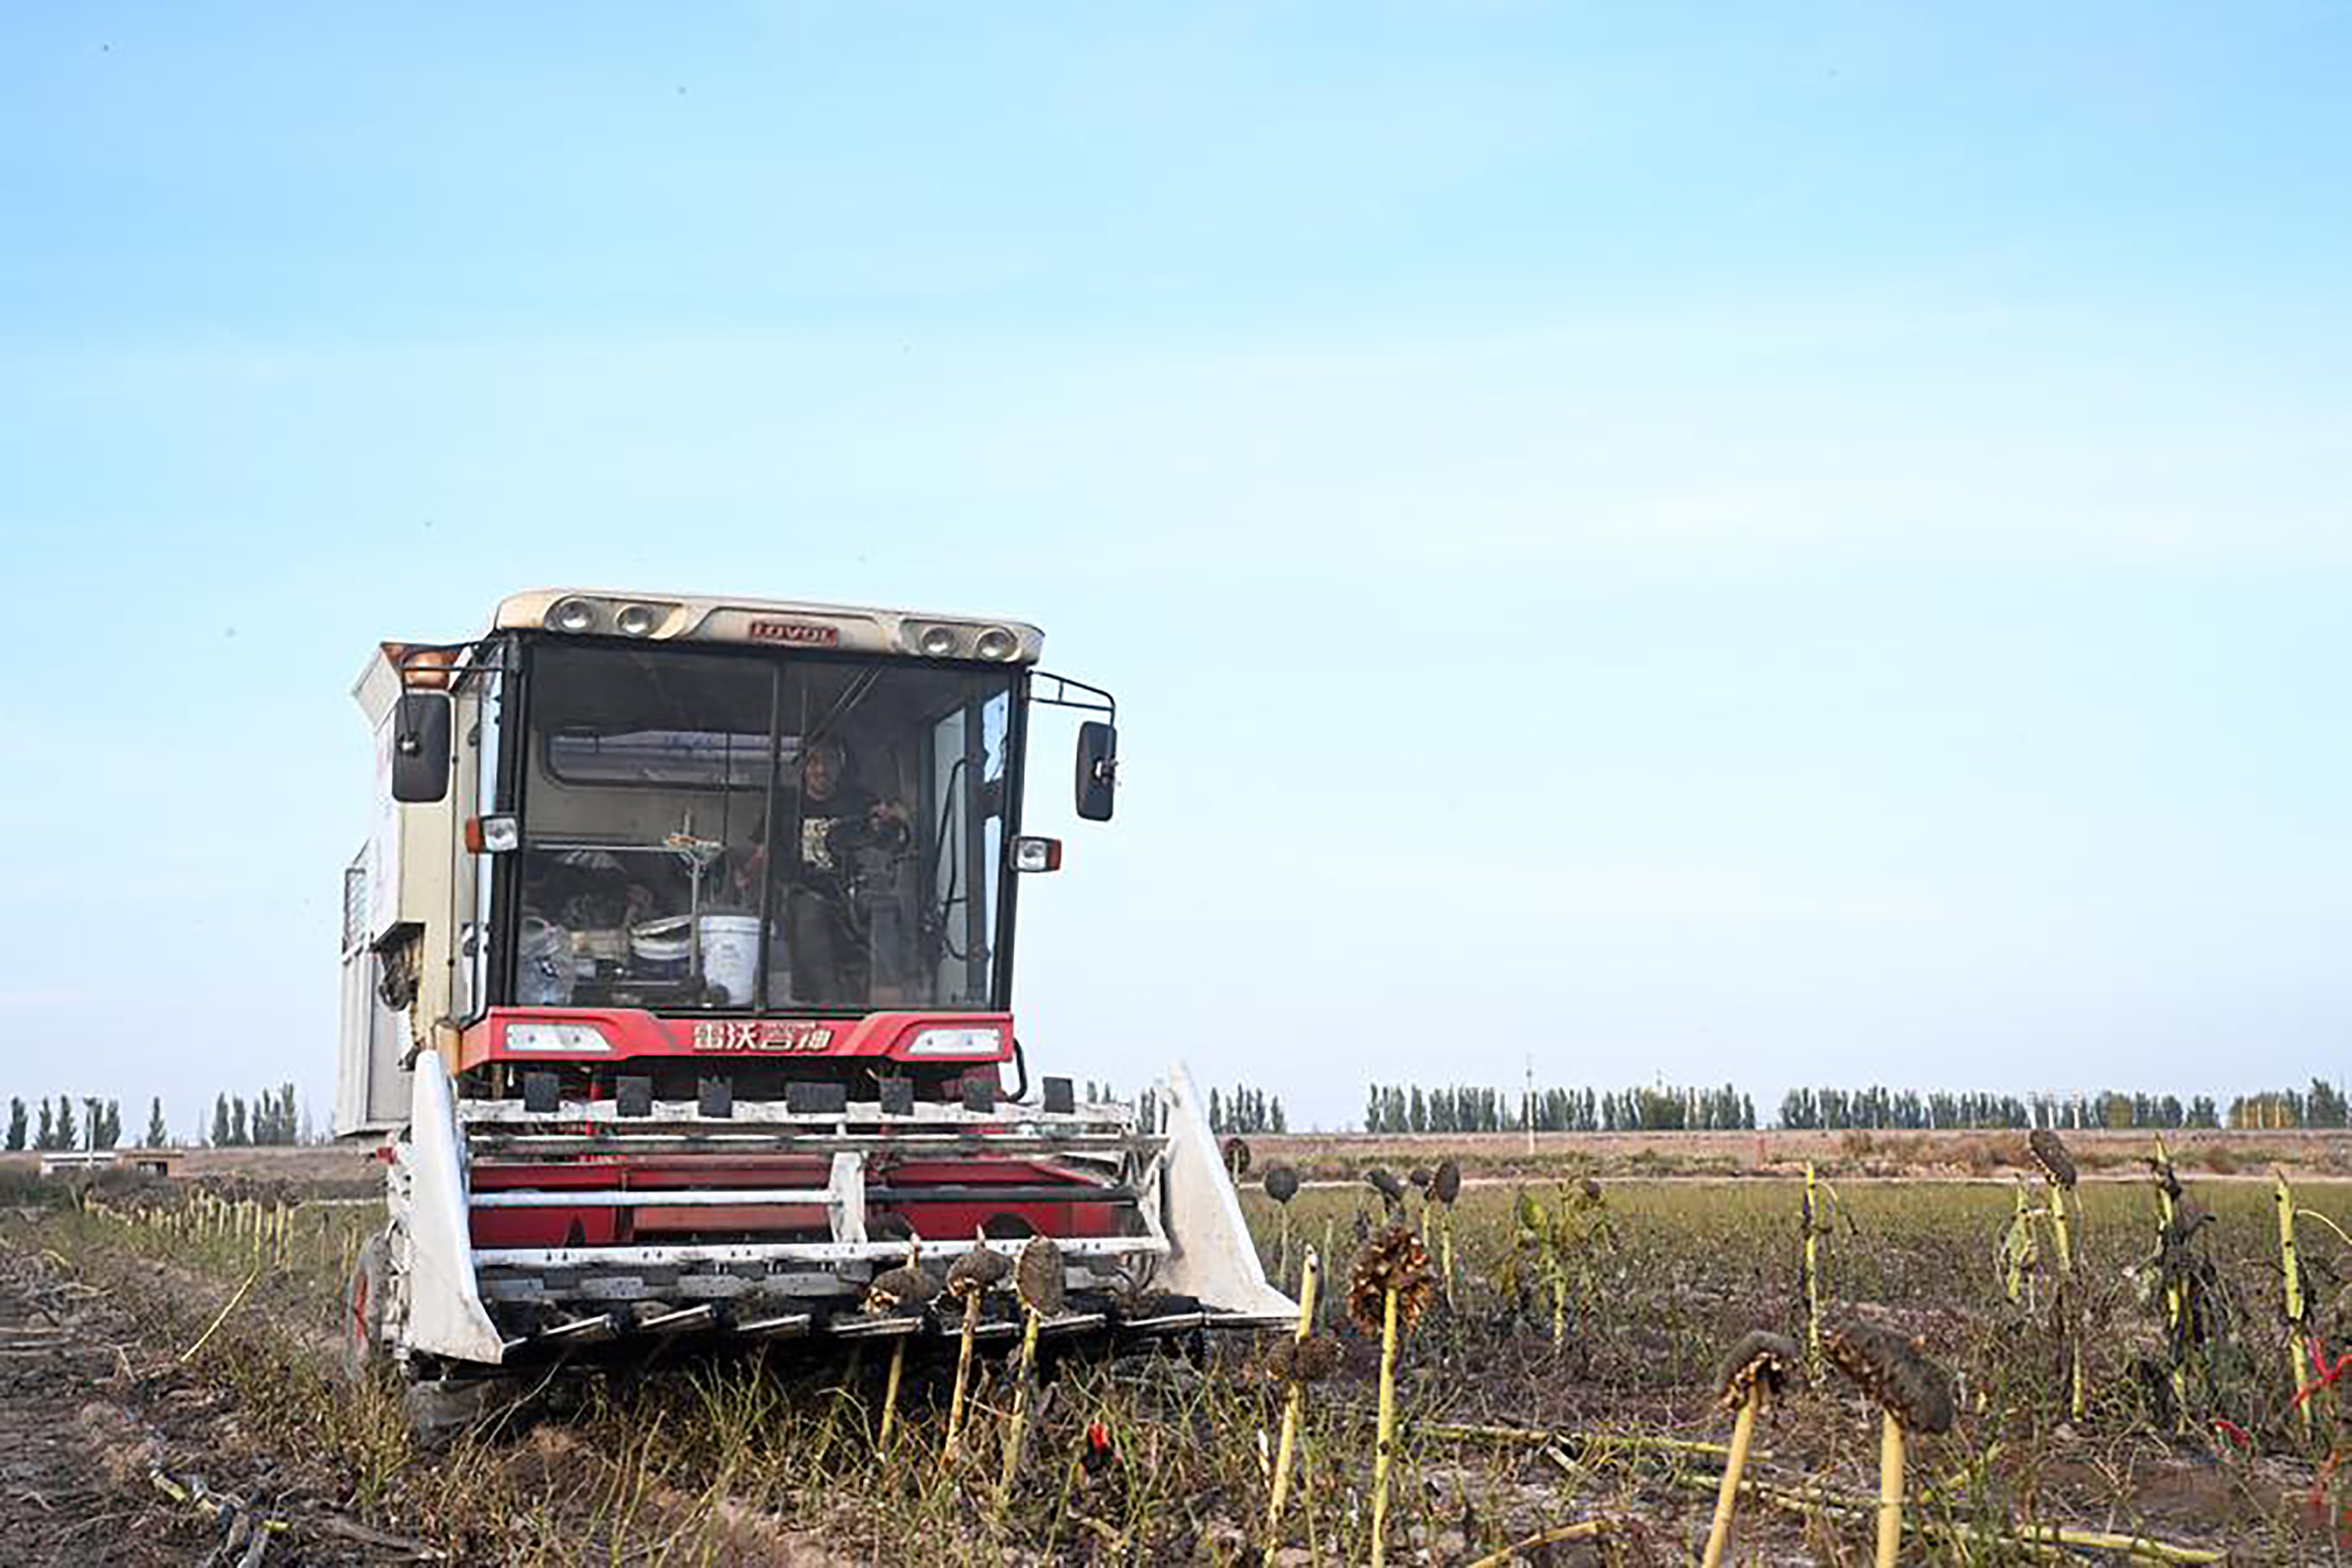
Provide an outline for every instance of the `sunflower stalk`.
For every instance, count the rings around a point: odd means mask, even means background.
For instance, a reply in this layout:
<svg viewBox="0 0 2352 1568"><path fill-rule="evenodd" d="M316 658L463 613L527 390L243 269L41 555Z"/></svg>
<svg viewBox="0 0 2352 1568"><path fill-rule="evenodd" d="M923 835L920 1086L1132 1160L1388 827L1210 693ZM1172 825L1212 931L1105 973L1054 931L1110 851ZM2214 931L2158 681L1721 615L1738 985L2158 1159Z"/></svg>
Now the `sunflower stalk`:
<svg viewBox="0 0 2352 1568"><path fill-rule="evenodd" d="M1015 1387L998 1492L999 1507L1008 1501L1024 1457L1028 1422L1029 1394L1034 1380L1035 1352L1042 1315L1033 1307L1024 1307L1025 1323L1020 1354L1020 1365Z"/></svg>
<svg viewBox="0 0 2352 1568"><path fill-rule="evenodd" d="M2011 1306L2024 1307L2027 1271L2036 1262L2038 1250L2033 1221L2042 1212L2030 1207L2024 1185L2021 1183L2013 1188L2013 1211L2010 1226L2005 1235L2002 1247L2004 1291Z"/></svg>
<svg viewBox="0 0 2352 1568"><path fill-rule="evenodd" d="M1717 1373L1717 1393L1722 1404L1737 1404L1738 1415L1703 1560L1703 1568L1719 1568L1729 1542L1741 1475L1750 1449L1757 1414L1775 1396L1792 1372L1801 1354L1794 1343L1777 1334L1760 1331L1748 1334L1735 1346Z"/></svg>
<svg viewBox="0 0 2352 1568"><path fill-rule="evenodd" d="M2306 1339L2305 1308L2295 1226L2296 1213L2293 1193L2283 1173L2274 1171L2273 1177L2286 1318L2289 1331L2285 1347L2295 1393L2295 1405L2306 1440L2314 1434L2314 1419L2310 1386L2306 1379L2302 1350Z"/></svg>
<svg viewBox="0 0 2352 1568"><path fill-rule="evenodd" d="M1031 1391L1036 1380L1036 1352L1040 1329L1045 1317L1062 1311L1066 1279L1060 1250L1049 1237L1035 1237L1025 1245L1014 1269L1014 1284L1024 1309L1025 1323L1015 1393L999 1492L999 1506L1009 1500L1025 1446Z"/></svg>
<svg viewBox="0 0 2352 1568"><path fill-rule="evenodd" d="M2050 1203L2059 1274L2059 1292L2068 1373L2070 1415L2076 1421L2082 1420L2085 1410L2085 1384L2080 1340L2076 1323L2076 1284L2070 1222L2063 1186L2053 1184Z"/></svg>
<svg viewBox="0 0 2352 1568"><path fill-rule="evenodd" d="M1395 1433L1394 1374L1397 1345L1398 1292L1392 1285L1385 1290L1381 1358L1379 1388L1379 1409L1371 1531L1370 1561L1374 1568L1381 1568L1385 1561L1385 1529Z"/></svg>
<svg viewBox="0 0 2352 1568"><path fill-rule="evenodd" d="M1807 1352L1816 1375L1820 1372L1822 1361L1822 1283L1819 1247L1822 1232L1820 1200L1815 1165L1808 1161L1804 1167L1803 1210L1802 1287L1807 1318Z"/></svg>
<svg viewBox="0 0 2352 1568"><path fill-rule="evenodd" d="M977 1328L986 1291L1003 1279L1010 1268L1003 1256L988 1247L984 1231L975 1233L977 1245L949 1268L947 1290L961 1298L963 1307L957 1363L947 1430L942 1450L944 1458L951 1461L956 1456L963 1422L974 1352Z"/></svg>
<svg viewBox="0 0 2352 1568"><path fill-rule="evenodd" d="M2155 1135L2153 1163L2157 1184L2159 1226L2158 1253L2162 1278L2175 1431L2187 1430L2188 1376L2186 1362L2188 1331L2186 1291L2179 1270L2172 1261L2179 1220L2174 1194L2179 1184L2161 1133Z"/></svg>
<svg viewBox="0 0 2352 1568"><path fill-rule="evenodd" d="M1376 1321L1381 1325L1381 1351L1370 1560L1376 1568L1385 1563L1388 1500L1396 1438L1395 1367L1402 1333L1417 1321L1433 1289L1427 1254L1417 1237L1403 1225L1391 1225L1366 1245L1359 1257L1349 1286L1349 1316L1366 1331Z"/></svg>
<svg viewBox="0 0 2352 1568"><path fill-rule="evenodd" d="M1304 1405L1305 1382L1293 1375L1286 1394L1273 1473L1266 1524L1265 1565L1272 1568L1279 1551L1281 1517L1286 1501L1291 1468ZM1294 1344L1305 1344L1312 1333L1319 1270L1319 1257L1310 1249L1302 1260L1298 1323Z"/></svg>
<svg viewBox="0 0 2352 1568"><path fill-rule="evenodd" d="M1895 1568L1899 1554L1905 1466L1904 1430L1892 1411L1882 1412L1882 1443L1880 1491L1876 1513L1876 1568Z"/></svg>
<svg viewBox="0 0 2352 1568"><path fill-rule="evenodd" d="M890 1448L895 1431L897 1408L902 1378L907 1336L902 1335L894 1339L887 1373L882 1415L877 1439L877 1449L887 1455Z"/></svg>
<svg viewBox="0 0 2352 1568"><path fill-rule="evenodd" d="M950 1401L950 1406L943 1449L945 1456L951 1460L957 1452L966 1405L966 1398L982 1304L981 1292L974 1290L966 1295L963 1304L958 1358Z"/></svg>
<svg viewBox="0 0 2352 1568"><path fill-rule="evenodd" d="M2051 1129L2036 1128L2028 1134L2028 1152L2043 1172L2050 1188L2050 1205L2059 1273L2057 1309L2068 1371L2070 1415L2075 1421L2083 1420L2087 1404L2082 1343L2080 1289L2076 1274L2066 1195L2079 1179L2076 1168L2062 1140Z"/></svg>

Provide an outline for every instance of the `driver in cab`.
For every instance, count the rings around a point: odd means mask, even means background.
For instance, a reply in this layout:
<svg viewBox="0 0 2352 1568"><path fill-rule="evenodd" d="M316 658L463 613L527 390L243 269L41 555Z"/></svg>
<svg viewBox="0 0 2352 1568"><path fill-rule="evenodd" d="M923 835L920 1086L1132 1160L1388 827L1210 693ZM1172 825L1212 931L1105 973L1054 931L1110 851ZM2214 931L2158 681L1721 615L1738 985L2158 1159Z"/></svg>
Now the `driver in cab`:
<svg viewBox="0 0 2352 1568"><path fill-rule="evenodd" d="M736 865L731 879L736 891L749 908L759 908L760 878L773 875L780 886L779 928L784 938L794 1002L822 1005L863 1005L870 989L894 989L899 981L895 955L898 912L888 887L872 888L869 882L895 880L874 869L875 861L892 862L908 849L912 837L908 810L901 801L878 799L848 775L845 750L838 738L818 736L803 747L796 807L782 822L791 852L772 863L763 829L754 827L752 850Z"/></svg>

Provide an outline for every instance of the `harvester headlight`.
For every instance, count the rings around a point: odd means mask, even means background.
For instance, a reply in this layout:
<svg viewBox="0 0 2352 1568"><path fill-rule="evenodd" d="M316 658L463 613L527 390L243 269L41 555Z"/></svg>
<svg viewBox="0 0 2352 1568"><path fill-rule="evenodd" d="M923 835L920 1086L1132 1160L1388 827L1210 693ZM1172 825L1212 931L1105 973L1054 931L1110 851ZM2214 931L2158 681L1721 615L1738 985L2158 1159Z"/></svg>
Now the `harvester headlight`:
<svg viewBox="0 0 2352 1568"><path fill-rule="evenodd" d="M578 597L569 597L558 601L548 609L543 623L550 629L569 633L583 633L593 629L596 620L596 606L591 600Z"/></svg>
<svg viewBox="0 0 2352 1568"><path fill-rule="evenodd" d="M528 1022L509 1024L505 1032L505 1047L509 1051L553 1052L572 1053L609 1051L610 1044L595 1026L583 1023Z"/></svg>
<svg viewBox="0 0 2352 1568"><path fill-rule="evenodd" d="M1059 839L1045 837L1021 836L1013 838L1009 863L1014 871L1024 873L1044 873L1059 869L1063 847Z"/></svg>
<svg viewBox="0 0 2352 1568"><path fill-rule="evenodd" d="M960 639L955 628L941 625L932 625L924 628L919 635L918 645L920 651L927 656L938 658L950 657L959 651Z"/></svg>
<svg viewBox="0 0 2352 1568"><path fill-rule="evenodd" d="M905 1055L929 1057L996 1057L1001 1050L1002 1036L996 1029L982 1027L929 1027L919 1031L905 1048Z"/></svg>
<svg viewBox="0 0 2352 1568"><path fill-rule="evenodd" d="M616 627L625 636L638 637L650 636L660 625L664 617L662 611L655 606L642 604L633 604L621 608L615 619Z"/></svg>
<svg viewBox="0 0 2352 1568"><path fill-rule="evenodd" d="M974 648L979 658L995 662L1013 658L1019 651L1019 639L1010 629L1001 626L990 626L980 634Z"/></svg>
<svg viewBox="0 0 2352 1568"><path fill-rule="evenodd" d="M467 819L464 826L464 836L467 850L476 854L499 854L512 852L520 847L519 819L509 813L478 816Z"/></svg>

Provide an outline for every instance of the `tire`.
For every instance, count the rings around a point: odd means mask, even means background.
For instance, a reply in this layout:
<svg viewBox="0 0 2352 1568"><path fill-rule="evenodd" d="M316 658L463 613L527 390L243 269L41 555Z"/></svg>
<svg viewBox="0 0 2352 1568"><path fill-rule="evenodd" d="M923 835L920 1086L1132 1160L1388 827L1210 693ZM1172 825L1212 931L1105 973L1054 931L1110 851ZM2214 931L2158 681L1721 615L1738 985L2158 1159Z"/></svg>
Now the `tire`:
<svg viewBox="0 0 2352 1568"><path fill-rule="evenodd" d="M404 1391L404 1407L418 1449L429 1453L444 1452L465 1435L509 1412L518 1393L514 1380L501 1375L462 1380L435 1379L409 1384Z"/></svg>
<svg viewBox="0 0 2352 1568"><path fill-rule="evenodd" d="M340 1338L341 1368L347 1379L357 1384L389 1370L393 1359L383 1339L386 1295L390 1282L389 1248L386 1234L378 1233L362 1243L348 1279Z"/></svg>

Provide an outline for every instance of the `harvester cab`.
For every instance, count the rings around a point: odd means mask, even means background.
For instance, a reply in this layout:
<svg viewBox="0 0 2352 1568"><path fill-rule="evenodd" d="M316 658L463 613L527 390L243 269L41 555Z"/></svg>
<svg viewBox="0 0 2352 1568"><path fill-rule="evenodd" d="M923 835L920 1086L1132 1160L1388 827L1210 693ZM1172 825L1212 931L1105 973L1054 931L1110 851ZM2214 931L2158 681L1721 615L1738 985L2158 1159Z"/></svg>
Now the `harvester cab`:
<svg viewBox="0 0 2352 1568"><path fill-rule="evenodd" d="M1180 1068L1135 1107L1078 1098L1069 1079L1030 1075L1011 1005L1020 882L1059 866L1059 843L1022 834L1024 765L1033 709L1078 708L1076 813L1110 816L1117 741L1108 695L1035 668L1042 634L1017 623L800 604L546 590L506 599L481 637L458 645L383 644L354 689L376 735L373 831L345 875L340 1133L383 1137L390 1222L353 1270L350 1321L356 1357L389 1357L421 1380L515 1369L586 1352L619 1358L684 1334L745 1341L934 1331L923 1314L865 1312L872 1279L909 1257L942 1270L985 1238L1054 1237L1066 1272L1066 1301L1043 1333L1121 1341L1293 1322L1297 1307L1265 1280L1196 1091ZM982 1333L1011 1333L1011 1310L989 1313Z"/></svg>

